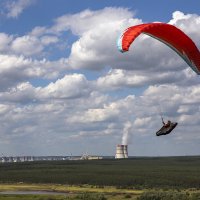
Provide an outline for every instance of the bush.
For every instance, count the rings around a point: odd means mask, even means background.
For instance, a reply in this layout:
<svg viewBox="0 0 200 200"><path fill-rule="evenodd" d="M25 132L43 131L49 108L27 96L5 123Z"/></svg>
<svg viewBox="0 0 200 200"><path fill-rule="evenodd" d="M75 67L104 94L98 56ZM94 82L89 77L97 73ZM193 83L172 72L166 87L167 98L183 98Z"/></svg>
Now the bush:
<svg viewBox="0 0 200 200"><path fill-rule="evenodd" d="M128 198L126 199L131 198L131 195L130 194L126 194L124 197L124 198Z"/></svg>
<svg viewBox="0 0 200 200"><path fill-rule="evenodd" d="M107 200L107 199L104 195L100 194L101 195L97 194L83 193L85 194L78 195L74 198L77 200Z"/></svg>
<svg viewBox="0 0 200 200"><path fill-rule="evenodd" d="M149 192L142 194L139 198L138 196L137 200L190 200L190 198L187 194L179 192L175 192L171 191L172 192Z"/></svg>

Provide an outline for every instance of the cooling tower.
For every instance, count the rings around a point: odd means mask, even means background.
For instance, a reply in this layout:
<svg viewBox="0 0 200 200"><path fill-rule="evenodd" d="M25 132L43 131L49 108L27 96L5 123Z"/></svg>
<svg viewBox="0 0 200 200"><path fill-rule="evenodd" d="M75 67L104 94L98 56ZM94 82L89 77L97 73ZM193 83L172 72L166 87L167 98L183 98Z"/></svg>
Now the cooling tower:
<svg viewBox="0 0 200 200"><path fill-rule="evenodd" d="M123 145L124 153L124 158L128 158L128 145Z"/></svg>
<svg viewBox="0 0 200 200"><path fill-rule="evenodd" d="M128 158L128 146L126 145L117 145L116 149L116 153L115 158L117 159Z"/></svg>

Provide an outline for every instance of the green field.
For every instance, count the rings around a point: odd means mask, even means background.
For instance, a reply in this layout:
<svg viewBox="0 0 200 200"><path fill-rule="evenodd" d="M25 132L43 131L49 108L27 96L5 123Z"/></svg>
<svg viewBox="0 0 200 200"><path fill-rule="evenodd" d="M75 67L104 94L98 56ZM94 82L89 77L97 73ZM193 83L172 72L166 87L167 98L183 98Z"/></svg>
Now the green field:
<svg viewBox="0 0 200 200"><path fill-rule="evenodd" d="M62 161L49 161L37 162L15 163L4 163L0 164L0 191L31 190L59 191L68 192L68 196L50 196L32 195L26 196L26 199L50 199L95 199L100 200L111 199L115 200L122 199L135 199L142 200L155 199L159 200L176 199L193 200L200 199L200 157L196 156L197 157L176 157L154 158L136 158L120 160L96 160ZM20 195L0 195L0 199L10 199L17 200ZM19 197L22 199L23 195Z"/></svg>
<svg viewBox="0 0 200 200"><path fill-rule="evenodd" d="M60 161L33 162L19 163L7 163L0 164L0 183L16 183L20 182L29 183L54 183L74 185L85 184L103 186L115 186L121 188L134 188L138 189L151 188L200 188L200 157L171 157L167 158L138 158L123 160L106 160Z"/></svg>

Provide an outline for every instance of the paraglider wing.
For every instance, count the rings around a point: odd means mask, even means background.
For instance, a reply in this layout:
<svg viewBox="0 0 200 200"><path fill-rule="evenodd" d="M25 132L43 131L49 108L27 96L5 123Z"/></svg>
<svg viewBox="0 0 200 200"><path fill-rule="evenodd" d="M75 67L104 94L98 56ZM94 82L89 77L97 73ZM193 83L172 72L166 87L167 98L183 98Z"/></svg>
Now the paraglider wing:
<svg viewBox="0 0 200 200"><path fill-rule="evenodd" d="M176 121L174 124L172 121L168 127L163 126L158 132L157 130L156 134L157 136L166 135L170 133L171 133L172 130L176 127L178 123Z"/></svg>
<svg viewBox="0 0 200 200"><path fill-rule="evenodd" d="M162 42L167 45L180 55L185 61L196 73L200 75L200 53L194 42L183 32L179 29L172 25L164 23L149 23L147 24L142 24L130 27L124 31L124 32L120 37L118 40L118 47L119 51L123 52L128 51L130 46L135 39L142 33L146 34Z"/></svg>

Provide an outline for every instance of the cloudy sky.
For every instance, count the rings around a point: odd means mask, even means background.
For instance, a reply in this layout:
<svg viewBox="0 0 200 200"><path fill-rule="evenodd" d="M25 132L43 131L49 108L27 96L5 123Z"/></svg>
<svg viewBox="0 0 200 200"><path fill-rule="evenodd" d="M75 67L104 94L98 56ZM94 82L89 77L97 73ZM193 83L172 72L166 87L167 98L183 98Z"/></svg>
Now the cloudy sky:
<svg viewBox="0 0 200 200"><path fill-rule="evenodd" d="M177 54L168 47L152 38L142 35L132 45L129 52L123 54L118 51L116 43L117 39L124 29L137 24L158 21L172 24L184 31L196 44L200 50L200 1L174 0L163 1L153 0L147 5L145 0L86 0L81 5L79 0L68 1L64 0L0 0L0 7L0 153L7 156L16 155L80 155L84 153L111 156L115 154L115 145L128 142L129 146L129 155L134 156L200 155L200 78ZM170 136L155 137L156 132L161 126L160 113L165 118L180 123Z"/></svg>

